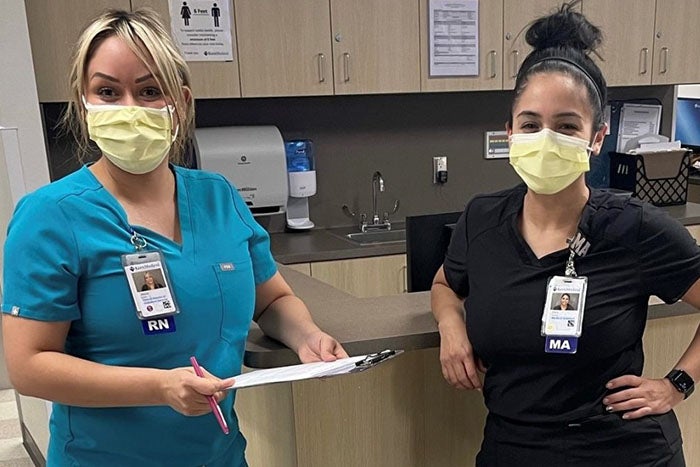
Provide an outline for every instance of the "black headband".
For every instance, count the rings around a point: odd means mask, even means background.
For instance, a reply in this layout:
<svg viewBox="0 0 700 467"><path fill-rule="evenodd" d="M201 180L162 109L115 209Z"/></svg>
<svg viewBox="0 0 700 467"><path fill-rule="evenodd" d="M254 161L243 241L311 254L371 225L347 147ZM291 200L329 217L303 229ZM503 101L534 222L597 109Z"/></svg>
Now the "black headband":
<svg viewBox="0 0 700 467"><path fill-rule="evenodd" d="M573 66L584 74L584 76L588 79L595 89L599 104L601 109L602 109L605 103L603 102L602 91L596 82L588 71L581 65L575 61L566 57L557 56L553 56L543 57L533 62L527 69L528 70L532 68L536 65L543 62L552 60L553 61L557 61L564 62Z"/></svg>

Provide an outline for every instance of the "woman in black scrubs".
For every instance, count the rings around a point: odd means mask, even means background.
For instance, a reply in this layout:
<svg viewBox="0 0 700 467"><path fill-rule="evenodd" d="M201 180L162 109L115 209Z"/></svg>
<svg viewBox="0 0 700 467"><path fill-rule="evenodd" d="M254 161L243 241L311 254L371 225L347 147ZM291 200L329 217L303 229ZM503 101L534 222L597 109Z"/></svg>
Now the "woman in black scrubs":
<svg viewBox="0 0 700 467"><path fill-rule="evenodd" d="M599 153L607 128L603 115L607 88L600 69L588 56L601 41L601 32L573 9L578 1L532 23L525 37L534 50L524 61L517 77L511 116L507 125L510 142L510 163L525 183L503 192L473 197L457 224L444 263L435 277L432 289L432 308L441 336L440 359L444 376L454 387L482 390L489 413L477 465L482 466L679 466L685 466L679 427L672 409L692 392L693 380L700 377L700 336L697 332L690 346L665 379L641 378L643 366L642 336L646 323L648 300L652 294L671 304L680 299L696 307L700 305L700 249L685 229L659 209L630 197L589 188L584 181L590 158ZM552 309L552 303L564 292L577 297L575 310ZM483 386L477 370L485 370Z"/></svg>

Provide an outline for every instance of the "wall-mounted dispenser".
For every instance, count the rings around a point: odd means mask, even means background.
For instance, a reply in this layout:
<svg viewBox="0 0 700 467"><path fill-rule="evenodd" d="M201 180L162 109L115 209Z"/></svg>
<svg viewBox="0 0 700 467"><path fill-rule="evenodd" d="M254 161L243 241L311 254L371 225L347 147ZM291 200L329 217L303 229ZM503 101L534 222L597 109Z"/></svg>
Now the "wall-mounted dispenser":
<svg viewBox="0 0 700 467"><path fill-rule="evenodd" d="M285 148L289 186L289 197L287 203L287 228L294 230L307 230L313 228L314 224L309 217L308 198L316 193L316 178L314 152L314 145L312 141L307 139L285 141Z"/></svg>
<svg viewBox="0 0 700 467"><path fill-rule="evenodd" d="M284 142L278 129L273 126L232 126L228 127L199 128L195 130L198 168L222 174L234 185L254 215L269 215L285 212L288 193Z"/></svg>

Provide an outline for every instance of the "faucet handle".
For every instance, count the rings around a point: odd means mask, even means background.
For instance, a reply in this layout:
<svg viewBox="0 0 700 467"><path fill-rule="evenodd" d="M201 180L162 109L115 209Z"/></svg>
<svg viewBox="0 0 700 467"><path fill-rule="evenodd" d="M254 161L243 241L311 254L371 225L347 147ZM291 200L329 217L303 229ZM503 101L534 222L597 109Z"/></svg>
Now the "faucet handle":
<svg viewBox="0 0 700 467"><path fill-rule="evenodd" d="M392 210L389 214L392 215L396 213L399 209L400 205L400 200L396 199L398 200L395 200L393 209Z"/></svg>
<svg viewBox="0 0 700 467"><path fill-rule="evenodd" d="M343 204L342 207L343 212L351 217L355 217L357 213L349 208L347 204Z"/></svg>

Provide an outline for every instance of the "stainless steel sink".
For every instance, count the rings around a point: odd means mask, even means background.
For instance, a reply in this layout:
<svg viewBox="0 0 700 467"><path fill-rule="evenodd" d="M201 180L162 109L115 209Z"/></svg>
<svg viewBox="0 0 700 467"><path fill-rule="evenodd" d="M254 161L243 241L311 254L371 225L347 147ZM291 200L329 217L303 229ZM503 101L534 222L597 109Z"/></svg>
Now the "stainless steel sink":
<svg viewBox="0 0 700 467"><path fill-rule="evenodd" d="M362 232L358 232L346 234L346 238L361 245L377 244L392 243L405 242L406 238L406 231L402 229L382 230Z"/></svg>
<svg viewBox="0 0 700 467"><path fill-rule="evenodd" d="M327 231L332 235L360 246L397 243L405 242L406 238L406 232L403 222L398 222L392 225L392 230L371 230L364 232L360 232L357 227L335 228Z"/></svg>

